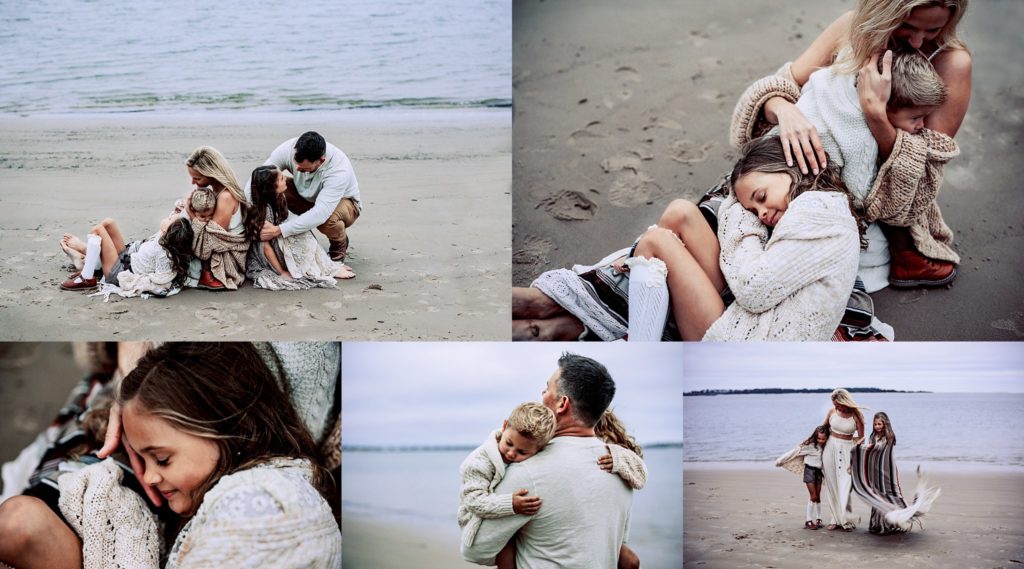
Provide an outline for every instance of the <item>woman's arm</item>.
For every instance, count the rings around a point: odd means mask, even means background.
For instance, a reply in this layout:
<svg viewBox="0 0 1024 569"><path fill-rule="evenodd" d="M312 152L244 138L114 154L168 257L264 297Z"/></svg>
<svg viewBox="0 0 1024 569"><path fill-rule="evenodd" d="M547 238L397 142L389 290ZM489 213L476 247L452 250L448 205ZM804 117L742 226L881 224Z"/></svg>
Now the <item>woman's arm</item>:
<svg viewBox="0 0 1024 569"><path fill-rule="evenodd" d="M238 200L227 190L222 190L217 197L217 201L212 220L225 230L229 229L231 217L239 206Z"/></svg>
<svg viewBox="0 0 1024 569"><path fill-rule="evenodd" d="M968 51L961 49L955 49L941 53L934 58L933 65L936 71L943 80L947 89L947 97L945 103L925 118L925 127L941 133L953 138L958 131L964 118L969 104L971 93L972 69L972 57Z"/></svg>
<svg viewBox="0 0 1024 569"><path fill-rule="evenodd" d="M856 425L856 429L858 434L858 438L854 439L854 444L858 444L863 441L865 435L863 417L859 410L856 410L854 414L854 418Z"/></svg>

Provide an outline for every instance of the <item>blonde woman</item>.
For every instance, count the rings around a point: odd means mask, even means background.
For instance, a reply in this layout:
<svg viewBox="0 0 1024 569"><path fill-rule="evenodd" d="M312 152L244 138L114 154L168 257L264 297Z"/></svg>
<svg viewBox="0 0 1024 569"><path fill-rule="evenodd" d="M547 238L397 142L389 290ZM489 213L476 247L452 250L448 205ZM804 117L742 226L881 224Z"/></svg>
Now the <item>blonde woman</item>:
<svg viewBox="0 0 1024 569"><path fill-rule="evenodd" d="M248 208L247 201L240 185L225 157L217 149L207 146L202 146L195 149L189 156L185 163L191 181L195 187L211 187L216 195L216 204L212 217L203 221L212 221L233 235L243 235ZM211 274L208 262L202 264L202 271L197 287L215 290L224 290L226 286ZM185 200L185 212L191 218L197 217L191 209L191 194ZM193 267L192 273L197 272L198 267Z"/></svg>
<svg viewBox="0 0 1024 569"><path fill-rule="evenodd" d="M822 453L822 469L825 483L827 502L831 511L831 520L826 529L832 530L841 529L851 531L855 526L849 514L852 510L850 502L853 483L851 468L851 455L853 448L863 440L865 432L863 415L860 410L866 408L857 404L846 389L838 388L831 393L832 408L827 414L823 425L828 427L831 433Z"/></svg>
<svg viewBox="0 0 1024 569"><path fill-rule="evenodd" d="M784 76L803 86L814 70L834 64L839 72L858 75L858 94L863 112L877 144L880 164L893 155L913 151L909 144L898 144L899 132L886 118L886 104L890 96L889 68L878 69L878 61L887 49L907 47L920 51L932 64L947 88L947 99L923 121L926 128L951 138L955 136L963 120L970 100L972 59L970 52L957 35L957 27L968 8L968 0L860 0L856 9L840 16L790 65L786 66ZM815 127L792 102L782 97L773 97L764 104L764 119L778 126L788 163L797 164L801 171L817 173L828 161ZM956 269L954 263L927 258L916 251L908 229L901 227L885 226L893 255L894 277L897 281L927 286L947 282Z"/></svg>

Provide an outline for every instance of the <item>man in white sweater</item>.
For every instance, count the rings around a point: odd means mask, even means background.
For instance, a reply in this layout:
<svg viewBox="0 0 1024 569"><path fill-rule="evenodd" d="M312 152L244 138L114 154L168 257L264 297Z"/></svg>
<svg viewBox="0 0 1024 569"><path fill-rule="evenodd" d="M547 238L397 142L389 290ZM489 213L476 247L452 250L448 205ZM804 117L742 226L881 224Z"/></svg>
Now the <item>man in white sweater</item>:
<svg viewBox="0 0 1024 569"><path fill-rule="evenodd" d="M330 243L329 253L333 261L343 262L347 254L349 239L346 229L354 223L361 213L359 186L349 159L340 149L326 142L322 136L310 130L299 137L284 142L274 150L263 165L273 165L289 175L285 194L289 211L298 216L291 216L278 226L266 221L261 232L261 240L269 241L279 236L297 235L315 228L325 235ZM251 199L251 180L245 187L246 198Z"/></svg>
<svg viewBox="0 0 1024 569"><path fill-rule="evenodd" d="M556 416L555 436L544 451L527 461L508 465L504 480L493 490L498 493L512 493L521 488L529 489L529 495L542 495L544 501L538 513L532 516L518 515L483 520L474 542L461 550L465 559L481 565L493 565L495 557L511 539L516 538L516 566L520 569L552 568L615 569L618 565L620 547L628 536L632 491L620 478L595 467L598 458L607 452L604 442L594 436L594 425L610 404L615 392L615 385L606 368L592 359L568 353L559 358L558 368L548 381L542 397L543 402Z"/></svg>

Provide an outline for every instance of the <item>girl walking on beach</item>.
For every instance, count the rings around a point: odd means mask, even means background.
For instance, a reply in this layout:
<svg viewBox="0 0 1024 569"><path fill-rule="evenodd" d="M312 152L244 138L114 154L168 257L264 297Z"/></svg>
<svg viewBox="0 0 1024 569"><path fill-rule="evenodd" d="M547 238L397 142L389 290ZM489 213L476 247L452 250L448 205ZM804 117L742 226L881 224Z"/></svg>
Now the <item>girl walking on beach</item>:
<svg viewBox="0 0 1024 569"><path fill-rule="evenodd" d="M874 415L872 431L865 444L859 446L852 455L852 464L854 491L871 506L869 532L882 535L909 531L913 522L925 514L940 493L940 489L930 487L919 469L914 503L908 505L902 494L899 482L899 474L892 454L896 439L888 414L879 412Z"/></svg>
<svg viewBox="0 0 1024 569"><path fill-rule="evenodd" d="M851 456L853 449L864 437L864 420L861 411L863 407L857 404L846 389L838 388L831 393L831 398L834 408L829 410L822 426L828 427L830 434L823 451L823 472L827 494L827 500L832 516L827 530L841 529L848 531L853 529L855 525L848 513L852 512L850 499L852 491Z"/></svg>
<svg viewBox="0 0 1024 569"><path fill-rule="evenodd" d="M819 425L806 440L796 447L782 456L776 461L776 465L803 476L803 480L809 492L809 500L806 507L805 518L805 529L817 530L822 526L820 497L823 479L822 462L822 454L829 436L829 429L823 425Z"/></svg>
<svg viewBox="0 0 1024 569"><path fill-rule="evenodd" d="M121 231L114 220L109 218L94 227L85 242L70 233L65 233L59 245L79 270L59 286L64 290L82 290L97 286L96 269L100 269L106 283L120 288L127 297L145 292L165 295L174 289L180 288L187 275L189 263L192 258L193 233L191 222L173 214L162 221L158 232L146 239L125 244Z"/></svg>

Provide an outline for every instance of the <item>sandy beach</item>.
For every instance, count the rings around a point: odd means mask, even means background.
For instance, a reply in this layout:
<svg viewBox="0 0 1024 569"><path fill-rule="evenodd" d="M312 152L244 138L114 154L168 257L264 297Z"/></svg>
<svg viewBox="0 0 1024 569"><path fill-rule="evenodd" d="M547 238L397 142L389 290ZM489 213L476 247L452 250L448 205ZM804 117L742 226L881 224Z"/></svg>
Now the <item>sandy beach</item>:
<svg viewBox="0 0 1024 569"><path fill-rule="evenodd" d="M649 2L625 7L609 0L552 2L518 1L513 14L514 161L513 166L513 284L526 287L542 270L592 263L631 242L654 222L672 198L696 199L731 167L737 153L728 146L727 133L732 109L745 87L800 54L826 26L854 4L839 0L792 2ZM939 201L945 218L956 234L955 247L963 258L959 277L950 290L885 290L873 295L877 316L895 327L897 340L1020 340L1024 335L1024 298L1017 285L1024 264L1018 251L1024 243L1023 206L1014 193L1024 115L1019 111L1024 68L1003 53L1022 44L1015 26L1024 16L1024 3L1000 1L973 4L960 29L974 56L972 101L956 139L963 153L948 166Z"/></svg>
<svg viewBox="0 0 1024 569"><path fill-rule="evenodd" d="M686 567L729 568L762 567L811 568L826 564L836 567L897 567L902 569L944 567L983 568L1016 566L1024 561L1024 503L1021 499L1024 486L1024 471L971 471L966 467L928 471L929 480L942 489L942 494L923 521L924 531L917 527L910 533L885 536L871 535L866 528L870 509L855 496L853 503L854 515L863 519L854 532L804 530L802 524L808 492L798 477L780 469L721 469L703 465L699 468L684 467L684 558ZM912 493L917 480L912 468L901 466L901 486L905 493ZM827 505L823 504L823 516L828 516Z"/></svg>
<svg viewBox="0 0 1024 569"><path fill-rule="evenodd" d="M506 108L463 110L379 110L339 112L273 113L56 115L0 118L0 166L4 171L0 227L0 321L5 321L0 340L82 339L282 339L500 340L508 338L510 251L508 228L510 221L510 114ZM364 212L350 231L352 245L348 262L358 274L354 280L338 282L337 288L302 291L263 291L246 284L239 291L215 293L190 289L168 299L104 299L57 289L70 271L57 242L65 230L81 236L106 216L117 220L128 240L146 238L190 186L183 161L197 145L211 145L224 152L242 183L279 143L312 128L349 155L360 183Z"/></svg>
<svg viewBox="0 0 1024 569"><path fill-rule="evenodd" d="M396 569L412 567L427 569L446 569L479 567L463 560L459 551L459 527L453 523L447 531L435 526L411 524L358 515L345 512L343 519L343 533L345 541L343 549L343 566L347 569L363 569L367 568Z"/></svg>

